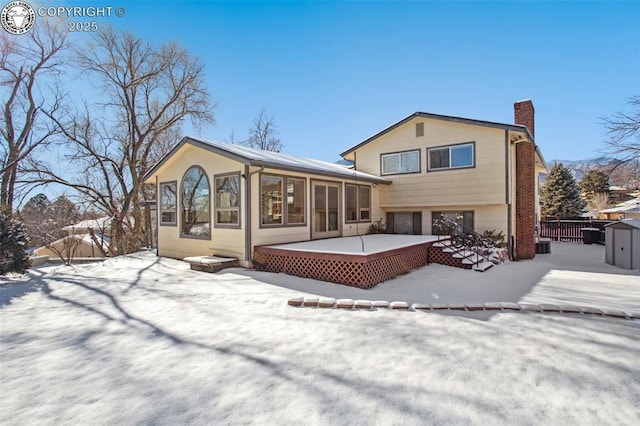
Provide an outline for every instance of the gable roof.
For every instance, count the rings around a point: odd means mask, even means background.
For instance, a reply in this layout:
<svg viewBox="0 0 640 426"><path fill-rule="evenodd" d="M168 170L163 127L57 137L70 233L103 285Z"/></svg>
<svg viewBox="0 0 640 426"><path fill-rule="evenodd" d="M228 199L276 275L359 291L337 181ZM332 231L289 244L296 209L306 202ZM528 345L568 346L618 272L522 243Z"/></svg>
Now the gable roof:
<svg viewBox="0 0 640 426"><path fill-rule="evenodd" d="M349 149L340 154L342 158L365 145L416 118L421 118L432 119L465 124L487 127L526 133L527 137L532 141L534 140L527 127L522 125L500 123L481 120L473 119L422 112L416 112L392 125Z"/></svg>
<svg viewBox="0 0 640 426"><path fill-rule="evenodd" d="M276 152L261 150L243 146L221 142L211 141L190 137L185 137L148 172L143 177L144 182L153 176L166 161L185 145L189 144L250 166L267 167L281 170L316 174L331 177L354 179L374 183L390 184L391 182L384 178L351 169L343 165Z"/></svg>
<svg viewBox="0 0 640 426"><path fill-rule="evenodd" d="M611 227L614 228L631 228L640 229L640 219L625 219L605 225L605 228Z"/></svg>
<svg viewBox="0 0 640 426"><path fill-rule="evenodd" d="M63 230L70 231L81 230L85 230L90 229L96 231L100 231L110 229L112 221L112 217L108 216L104 216L96 219L89 219L81 221L75 224L66 226L61 229Z"/></svg>

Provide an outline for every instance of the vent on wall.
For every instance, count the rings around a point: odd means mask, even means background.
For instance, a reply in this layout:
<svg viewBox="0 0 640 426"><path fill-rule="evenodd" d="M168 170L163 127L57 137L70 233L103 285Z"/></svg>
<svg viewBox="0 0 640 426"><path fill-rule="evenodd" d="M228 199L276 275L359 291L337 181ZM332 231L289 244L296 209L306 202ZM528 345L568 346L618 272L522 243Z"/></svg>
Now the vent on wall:
<svg viewBox="0 0 640 426"><path fill-rule="evenodd" d="M424 136L424 123L422 122L418 123L416 123L416 137L420 137Z"/></svg>

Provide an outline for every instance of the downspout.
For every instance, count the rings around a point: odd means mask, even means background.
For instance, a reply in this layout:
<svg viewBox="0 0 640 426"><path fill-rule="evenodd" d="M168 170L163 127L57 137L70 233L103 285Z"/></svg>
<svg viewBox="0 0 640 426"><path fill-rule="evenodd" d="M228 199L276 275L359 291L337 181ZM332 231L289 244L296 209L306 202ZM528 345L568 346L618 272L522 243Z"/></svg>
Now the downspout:
<svg viewBox="0 0 640 426"><path fill-rule="evenodd" d="M251 177L255 174L264 171L265 167L263 166L259 169L249 173L250 165L245 165L243 177L245 178L246 188L246 197L245 220L245 261L251 262L252 257L251 254L252 231L251 210L251 202L252 198L251 191Z"/></svg>
<svg viewBox="0 0 640 426"><path fill-rule="evenodd" d="M510 260L513 260L513 249L512 226L512 214L511 191L510 157L510 147L509 143L508 130L505 130L505 201L507 205L507 239L508 255Z"/></svg>

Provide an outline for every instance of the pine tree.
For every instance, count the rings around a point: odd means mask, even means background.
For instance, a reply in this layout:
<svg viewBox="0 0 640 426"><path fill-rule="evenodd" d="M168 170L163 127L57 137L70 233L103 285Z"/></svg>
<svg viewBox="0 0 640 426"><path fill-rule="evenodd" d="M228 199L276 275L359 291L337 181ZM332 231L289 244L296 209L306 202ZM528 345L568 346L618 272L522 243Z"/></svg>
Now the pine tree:
<svg viewBox="0 0 640 426"><path fill-rule="evenodd" d="M0 211L0 275L12 272L23 273L30 265L30 261L26 252L29 242L25 228L22 222L15 217L13 217L4 211Z"/></svg>
<svg viewBox="0 0 640 426"><path fill-rule="evenodd" d="M598 193L609 194L609 186L608 182L609 178L603 171L594 168L587 171L579 183L580 188L588 200L592 199L594 195Z"/></svg>
<svg viewBox="0 0 640 426"><path fill-rule="evenodd" d="M542 216L559 216L564 217L581 215L586 203L581 197L580 190L569 169L565 168L561 163L556 163L551 169L545 184L541 189L540 197L543 204L542 209Z"/></svg>

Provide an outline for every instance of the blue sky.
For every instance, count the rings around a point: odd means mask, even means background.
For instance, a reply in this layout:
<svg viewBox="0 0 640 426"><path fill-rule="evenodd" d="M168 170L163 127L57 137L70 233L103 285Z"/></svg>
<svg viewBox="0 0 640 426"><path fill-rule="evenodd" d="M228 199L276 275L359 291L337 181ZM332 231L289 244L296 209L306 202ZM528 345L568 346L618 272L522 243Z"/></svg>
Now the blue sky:
<svg viewBox="0 0 640 426"><path fill-rule="evenodd" d="M227 140L233 130L237 139L246 137L247 129L262 108L275 117L287 153L331 161L339 160L339 153L416 111L421 111L509 123L513 122L513 103L519 99L532 98L536 109L536 140L546 159L574 160L594 157L603 146L604 132L599 118L623 109L626 99L640 92L640 2L445 2L423 1L391 2L309 2L127 1L117 0L113 3L69 1L65 5L106 5L127 8L125 17L99 18L99 25L114 24L152 42L177 41L205 62L206 84L217 104L215 125L196 132L186 127L185 133L217 140Z"/></svg>

